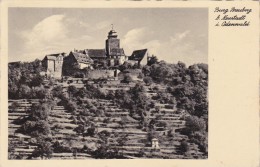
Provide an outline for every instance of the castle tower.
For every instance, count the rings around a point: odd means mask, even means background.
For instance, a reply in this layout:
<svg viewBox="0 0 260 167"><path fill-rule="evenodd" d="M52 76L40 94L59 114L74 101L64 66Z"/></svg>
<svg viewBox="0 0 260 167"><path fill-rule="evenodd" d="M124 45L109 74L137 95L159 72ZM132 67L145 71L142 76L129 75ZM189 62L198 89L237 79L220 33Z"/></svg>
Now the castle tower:
<svg viewBox="0 0 260 167"><path fill-rule="evenodd" d="M106 41L106 53L109 58L113 58L110 56L113 56L112 53L115 49L116 50L120 49L120 39L117 38L118 35L117 34L115 30L113 30L113 26L112 28L108 33L108 39Z"/></svg>
<svg viewBox="0 0 260 167"><path fill-rule="evenodd" d="M62 76L63 59L65 57L65 53L57 53L59 54L54 54L46 55L44 59L42 61L42 66L46 68L46 75L49 76L56 78L61 78Z"/></svg>
<svg viewBox="0 0 260 167"><path fill-rule="evenodd" d="M117 34L115 30L113 30L113 26L112 24L112 28L108 33L108 37L106 41L106 54L109 66L113 66L120 65L124 63L127 57L126 56L124 52L123 48L120 48L120 39L117 38Z"/></svg>

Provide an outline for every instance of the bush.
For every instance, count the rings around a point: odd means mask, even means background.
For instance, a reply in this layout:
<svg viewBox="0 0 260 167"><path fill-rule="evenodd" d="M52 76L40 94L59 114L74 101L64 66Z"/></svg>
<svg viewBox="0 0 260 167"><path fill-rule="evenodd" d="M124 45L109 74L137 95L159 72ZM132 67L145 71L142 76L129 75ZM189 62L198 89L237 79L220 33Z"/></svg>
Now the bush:
<svg viewBox="0 0 260 167"><path fill-rule="evenodd" d="M123 80L121 80L121 83L129 83L133 81L132 77L128 74L125 74Z"/></svg>
<svg viewBox="0 0 260 167"><path fill-rule="evenodd" d="M183 140L183 142L182 140L179 148L182 154L185 154L188 150L189 152L189 143L188 145L187 141Z"/></svg>
<svg viewBox="0 0 260 167"><path fill-rule="evenodd" d="M76 103L72 101L68 101L67 105L65 107L69 112L74 113L75 113L77 108L77 104Z"/></svg>
<svg viewBox="0 0 260 167"><path fill-rule="evenodd" d="M38 146L32 153L31 158L34 157L41 157L43 159L44 157L49 159L50 158L52 157L53 149L51 142L46 140L39 140L41 141L36 141L38 142Z"/></svg>
<svg viewBox="0 0 260 167"><path fill-rule="evenodd" d="M107 123L106 124L110 122L110 118L105 118L103 121L103 123Z"/></svg>
<svg viewBox="0 0 260 167"><path fill-rule="evenodd" d="M187 129L191 132L201 131L205 131L206 127L206 123L205 122L202 118L198 118L197 116L190 116L186 118L186 125Z"/></svg>
<svg viewBox="0 0 260 167"><path fill-rule="evenodd" d="M147 86L150 86L152 83L152 78L148 76L146 76L146 78L145 76L143 80Z"/></svg>

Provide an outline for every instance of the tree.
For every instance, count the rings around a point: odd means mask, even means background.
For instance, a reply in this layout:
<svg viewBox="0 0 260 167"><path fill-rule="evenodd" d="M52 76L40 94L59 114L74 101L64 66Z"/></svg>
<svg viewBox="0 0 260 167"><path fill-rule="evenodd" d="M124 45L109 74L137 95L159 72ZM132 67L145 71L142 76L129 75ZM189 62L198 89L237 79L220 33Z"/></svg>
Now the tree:
<svg viewBox="0 0 260 167"><path fill-rule="evenodd" d="M17 83L18 82L11 81L9 78L8 83L8 98L11 99L15 99L19 98L18 89L19 89Z"/></svg>
<svg viewBox="0 0 260 167"><path fill-rule="evenodd" d="M120 134L117 138L116 140L119 146L124 147L127 141L129 140L127 132L126 134ZM123 157L124 153L124 148L121 149L122 153L121 151Z"/></svg>
<svg viewBox="0 0 260 167"><path fill-rule="evenodd" d="M21 85L18 91L18 97L21 98L30 98L31 94L31 88L29 86L22 84L24 85Z"/></svg>
<svg viewBox="0 0 260 167"><path fill-rule="evenodd" d="M58 123L56 124L51 128L53 134L54 133L58 133L60 130L61 128L62 130L62 126Z"/></svg>
<svg viewBox="0 0 260 167"><path fill-rule="evenodd" d="M47 97L49 93L44 87L35 86L37 87L33 87L31 91L31 97L34 98L39 99L43 99Z"/></svg>
<svg viewBox="0 0 260 167"><path fill-rule="evenodd" d="M127 134L122 134L118 136L117 141L120 147L121 146L125 146L125 145L128 140L128 134L126 133Z"/></svg>
<svg viewBox="0 0 260 167"><path fill-rule="evenodd" d="M32 153L31 157L41 157L41 159L45 158L50 159L52 156L53 150L51 142L47 141L41 141L38 146Z"/></svg>
<svg viewBox="0 0 260 167"><path fill-rule="evenodd" d="M152 55L149 60L147 64L149 66L154 65L152 64L158 63L158 58L156 56Z"/></svg>
<svg viewBox="0 0 260 167"><path fill-rule="evenodd" d="M37 129L39 134L46 135L50 134L51 130L50 131L50 126L48 122L49 121L45 121L41 120L39 121L37 121L36 126Z"/></svg>
<svg viewBox="0 0 260 167"><path fill-rule="evenodd" d="M76 87L74 85L70 85L68 88L68 92L70 96L70 97L75 96L78 91Z"/></svg>
<svg viewBox="0 0 260 167"><path fill-rule="evenodd" d="M47 121L42 120L34 121L27 120L21 127L22 132L29 135L36 137L38 137L40 135L46 135L50 134L51 130L50 132L50 127Z"/></svg>
<svg viewBox="0 0 260 167"><path fill-rule="evenodd" d="M8 140L8 159L16 159L15 152L15 148L17 147L16 143L11 140L12 141Z"/></svg>
<svg viewBox="0 0 260 167"><path fill-rule="evenodd" d="M61 153L65 151L63 147L59 141L55 141L53 145L52 144L53 150L53 152L57 153Z"/></svg>
<svg viewBox="0 0 260 167"><path fill-rule="evenodd" d="M44 103L41 104L33 104L31 108L31 110L30 119L35 121L40 120L47 120L49 112L50 112L51 108L49 107L52 107Z"/></svg>
<svg viewBox="0 0 260 167"><path fill-rule="evenodd" d="M146 78L145 76L143 80L147 86L150 86L152 83L152 78L148 76L146 76Z"/></svg>
<svg viewBox="0 0 260 167"><path fill-rule="evenodd" d="M11 111L12 112L19 107L20 107L20 104L19 103L15 101L15 102L12 103L9 107L9 108Z"/></svg>
<svg viewBox="0 0 260 167"><path fill-rule="evenodd" d="M75 131L79 134L84 134L85 130L85 126L81 124L80 124L73 130Z"/></svg>
<svg viewBox="0 0 260 167"><path fill-rule="evenodd" d="M68 111L72 113L76 113L77 106L76 102L75 102L71 100L69 100L66 105L67 106L65 106Z"/></svg>
<svg viewBox="0 0 260 167"><path fill-rule="evenodd" d="M189 151L189 144L186 142L188 141L182 140L180 144L179 148L182 154L186 154L187 151Z"/></svg>
<svg viewBox="0 0 260 167"><path fill-rule="evenodd" d="M119 70L123 72L124 72L124 70L132 68L132 67L131 63L127 62L124 62L123 64L119 66Z"/></svg>
<svg viewBox="0 0 260 167"><path fill-rule="evenodd" d="M146 92L145 91L145 89L143 85L139 83L138 83L131 89L130 90L130 94L131 92L134 96L140 93Z"/></svg>
<svg viewBox="0 0 260 167"><path fill-rule="evenodd" d="M150 77L155 81L161 83L161 82L166 83L166 84L171 82L172 81L172 77L174 73L172 67L171 69L171 65L167 64L165 61L161 61L158 63L154 63L156 64L151 65L150 72Z"/></svg>
<svg viewBox="0 0 260 167"><path fill-rule="evenodd" d="M128 74L125 74L123 80L120 81L123 83L129 83L133 81L132 77Z"/></svg>
<svg viewBox="0 0 260 167"><path fill-rule="evenodd" d="M60 86L56 86L52 89L52 93L54 97L58 97L59 98L63 96L63 90L62 86L58 85Z"/></svg>
<svg viewBox="0 0 260 167"><path fill-rule="evenodd" d="M177 65L181 68L186 68L186 64L180 61L178 61Z"/></svg>
<svg viewBox="0 0 260 167"><path fill-rule="evenodd" d="M122 129L124 129L126 124L126 122L122 120L118 122L118 123Z"/></svg>
<svg viewBox="0 0 260 167"><path fill-rule="evenodd" d="M144 75L142 72L140 72L137 77L137 78L142 79L143 79Z"/></svg>
<svg viewBox="0 0 260 167"><path fill-rule="evenodd" d="M96 128L94 123L91 123L89 127L87 129L87 133L86 131L85 135L90 136L94 136L96 132Z"/></svg>
<svg viewBox="0 0 260 167"><path fill-rule="evenodd" d="M206 124L204 120L203 119L196 116L190 116L186 118L186 124L185 124L187 129L192 133L196 132L197 131L202 131L202 132L206 130Z"/></svg>
<svg viewBox="0 0 260 167"><path fill-rule="evenodd" d="M44 78L44 76L42 76L38 74L39 75L35 75L32 79L30 85L33 87L39 86L43 84Z"/></svg>
<svg viewBox="0 0 260 167"><path fill-rule="evenodd" d="M106 140L110 137L111 133L106 130L104 130L100 132L99 131L98 135L100 139Z"/></svg>
<svg viewBox="0 0 260 167"><path fill-rule="evenodd" d="M48 101L42 101L38 104L33 104L29 113L28 117L25 118L24 121L19 130L28 135L30 135L36 137L43 135L47 135L51 132L49 123L48 122L48 116L51 109L52 105L53 104Z"/></svg>
<svg viewBox="0 0 260 167"><path fill-rule="evenodd" d="M84 97L86 94L86 89L84 88L82 88L78 90L76 94L75 96L74 94L74 96L82 98L84 98Z"/></svg>
<svg viewBox="0 0 260 167"><path fill-rule="evenodd" d="M151 71L151 67L147 65L145 65L142 69L142 74L143 72L144 76L150 76Z"/></svg>
<svg viewBox="0 0 260 167"><path fill-rule="evenodd" d="M94 158L103 159L109 158L109 147L106 141L102 141L104 140L101 138L98 143L99 145L97 149L93 152L93 156Z"/></svg>

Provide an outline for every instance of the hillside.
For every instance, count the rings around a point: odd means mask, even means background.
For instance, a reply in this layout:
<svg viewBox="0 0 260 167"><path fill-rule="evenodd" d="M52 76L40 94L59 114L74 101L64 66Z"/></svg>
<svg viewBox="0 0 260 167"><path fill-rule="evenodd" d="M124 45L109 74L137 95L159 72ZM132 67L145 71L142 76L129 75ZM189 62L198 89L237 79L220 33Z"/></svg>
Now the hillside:
<svg viewBox="0 0 260 167"><path fill-rule="evenodd" d="M37 61L15 67L9 66L9 138L9 159L110 159L114 158L121 159L144 158L189 159L199 158L200 159L207 158L207 124L208 120L207 83L208 76L207 65L201 64L194 65L187 68L184 63L168 64L163 61L148 65L136 70L122 70L122 78L115 80L100 79L90 80L86 78L66 79L59 80L50 78L45 78L40 75L41 67ZM159 148L153 144L154 140L158 141ZM140 71L137 78L135 73L130 71ZM32 65L36 70L30 70Z"/></svg>

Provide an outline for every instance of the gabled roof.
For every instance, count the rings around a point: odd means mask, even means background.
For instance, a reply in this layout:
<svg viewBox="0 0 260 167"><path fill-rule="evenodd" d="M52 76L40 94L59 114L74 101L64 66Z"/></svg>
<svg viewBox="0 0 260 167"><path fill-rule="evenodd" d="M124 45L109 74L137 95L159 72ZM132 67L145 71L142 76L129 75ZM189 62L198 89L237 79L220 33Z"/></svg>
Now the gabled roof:
<svg viewBox="0 0 260 167"><path fill-rule="evenodd" d="M144 49L140 50L134 50L132 54L128 59L131 60L137 61L141 61L144 57L147 51L147 49Z"/></svg>
<svg viewBox="0 0 260 167"><path fill-rule="evenodd" d="M78 63L82 63L86 64L93 63L93 61L88 55L77 52L75 52L71 51L69 55L69 56L73 56L77 61Z"/></svg>
<svg viewBox="0 0 260 167"><path fill-rule="evenodd" d="M59 53L46 55L44 59L46 58L48 60L56 60L58 56L64 56L65 55L64 51L63 53Z"/></svg>
<svg viewBox="0 0 260 167"><path fill-rule="evenodd" d="M83 53L87 55L91 58L106 58L106 54L105 49L85 49Z"/></svg>

